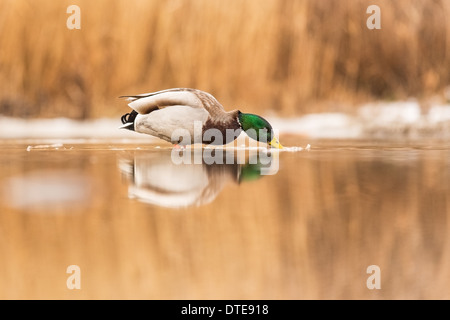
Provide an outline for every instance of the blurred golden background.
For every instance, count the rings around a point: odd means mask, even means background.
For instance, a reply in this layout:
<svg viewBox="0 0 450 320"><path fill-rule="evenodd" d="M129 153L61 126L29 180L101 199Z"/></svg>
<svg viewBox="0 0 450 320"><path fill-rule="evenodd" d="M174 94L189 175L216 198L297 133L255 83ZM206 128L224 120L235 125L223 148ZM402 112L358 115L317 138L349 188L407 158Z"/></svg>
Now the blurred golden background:
<svg viewBox="0 0 450 320"><path fill-rule="evenodd" d="M10 149L0 160L4 168L0 173L1 187L10 189L20 181L22 188L11 193L27 196L22 198L3 194L0 204L0 251L3 258L0 263L0 299L449 299L450 268L450 213L448 150L400 150L394 147L383 150L356 148L349 150L319 149L309 153L281 154L280 170L278 174L239 184L229 181L211 203L177 210L147 204L127 197L128 183L116 166L118 157L161 155L161 150L117 151L80 149L76 146L69 158L64 153L44 150L24 154ZM381 268L381 290L370 290L366 287L367 267L374 264ZM66 267L74 264L81 268L81 290L68 290ZM49 190L51 181L57 187L74 188L70 198L59 198L60 189L43 199L32 199L37 190ZM16 160L21 157L28 159L25 163Z"/></svg>
<svg viewBox="0 0 450 320"><path fill-rule="evenodd" d="M438 0L227 0L143 0L49 1L1 0L0 5L0 116L27 118L116 119L129 109L119 96L155 91L173 87L193 87L213 93L228 111L239 107L242 111L280 116L274 127L284 127L283 145L294 146L312 144L311 151L281 153L278 174L240 183L228 182L210 203L176 210L140 202L130 191L130 182L121 170L122 158L136 162L140 154L150 169L161 172L160 182L172 182L151 155L162 157L165 151L146 137L132 145L126 139L97 145L85 138L114 136L107 123L83 127L65 121L33 121L5 118L0 134L0 161L0 299L88 298L205 299L444 299L450 298L449 174L450 104L423 116L430 101L450 101L450 1ZM327 129L334 140L347 128L345 137L369 137L370 142L321 145L317 133ZM82 271L82 290L68 290L66 266L78 264ZM366 267L375 264L382 269L382 290L368 290ZM366 25L368 5L381 7L381 30L369 30ZM74 4L81 8L81 30L67 29L67 7ZM347 117L307 118L297 123L293 117L317 112L345 112ZM402 102L383 105L380 113L369 105L358 117L351 118L362 104L375 101ZM285 132L303 126L315 135L304 138ZM380 137L399 137L398 144L378 142ZM425 137L421 144L409 144L405 137ZM24 135L8 135L12 128ZM308 129L307 123L324 124ZM386 107L393 117L385 118ZM66 139L75 136L77 143Z"/></svg>
<svg viewBox="0 0 450 320"><path fill-rule="evenodd" d="M98 1L2 0L0 4L0 110L1 115L24 117L67 117L77 119L119 116L125 105L117 97L121 95L149 92L172 87L194 87L213 93L227 109L238 108L253 112L265 113L270 110L280 115L289 116L322 111L352 111L357 103L379 99L392 100L413 97L423 101L436 95L444 97L443 93L450 79L450 24L447 18L450 14L450 2L421 0L349 0L345 1L239 0L222 1L200 0ZM381 8L381 30L370 30L366 27L367 7L373 3ZM81 30L69 30L66 26L67 6L77 4L81 10Z"/></svg>

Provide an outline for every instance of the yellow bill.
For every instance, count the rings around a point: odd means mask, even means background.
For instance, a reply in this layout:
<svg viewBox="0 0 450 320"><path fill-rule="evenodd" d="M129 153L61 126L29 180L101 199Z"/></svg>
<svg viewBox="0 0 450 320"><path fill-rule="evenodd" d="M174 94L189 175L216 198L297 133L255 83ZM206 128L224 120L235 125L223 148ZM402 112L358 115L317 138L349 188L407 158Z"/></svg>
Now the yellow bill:
<svg viewBox="0 0 450 320"><path fill-rule="evenodd" d="M269 146L270 145L274 148L282 149L283 147L280 143L277 138L274 137L272 140L272 141L269 142Z"/></svg>

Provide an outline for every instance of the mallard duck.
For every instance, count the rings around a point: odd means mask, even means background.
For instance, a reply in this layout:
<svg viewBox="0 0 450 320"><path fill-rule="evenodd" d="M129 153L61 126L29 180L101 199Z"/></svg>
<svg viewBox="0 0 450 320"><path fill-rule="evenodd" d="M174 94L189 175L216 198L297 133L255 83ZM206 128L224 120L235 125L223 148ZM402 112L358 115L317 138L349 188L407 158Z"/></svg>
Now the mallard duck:
<svg viewBox="0 0 450 320"><path fill-rule="evenodd" d="M261 178L262 174L261 168L266 165L261 164L255 152L249 155L254 158L236 160L240 156L222 149L223 164L211 163L203 156L201 164L182 163L178 164L174 163L171 152L164 151L160 152L139 152L123 156L119 161L119 167L128 182L128 196L142 202L168 208L178 208L204 205L212 202L224 188L228 184L245 182ZM224 163L231 157L236 159L230 164ZM201 152L201 150L194 150L194 152Z"/></svg>
<svg viewBox="0 0 450 320"><path fill-rule="evenodd" d="M122 128L158 137L173 144L183 146L197 142L216 145L226 144L233 141L238 137L242 130L246 132L249 137L260 142L266 142L272 147L281 149L282 146L274 135L273 129L269 122L260 116L235 110L227 112L214 96L201 90L186 88L175 88L156 92L129 96L120 96L131 101L128 105L134 110L121 116ZM178 135L173 133L181 129L190 135ZM201 124L201 130L196 130L196 123ZM220 139L216 137L219 133Z"/></svg>
<svg viewBox="0 0 450 320"><path fill-rule="evenodd" d="M128 189L129 197L137 199L139 201L163 207L178 208L203 205L212 202L225 186L231 182L238 182L241 164L216 164L206 165L203 161L201 165L195 164L175 164L172 160L171 152L165 152L140 152L135 154L132 160L125 158L120 161L120 169L128 178L129 185Z"/></svg>

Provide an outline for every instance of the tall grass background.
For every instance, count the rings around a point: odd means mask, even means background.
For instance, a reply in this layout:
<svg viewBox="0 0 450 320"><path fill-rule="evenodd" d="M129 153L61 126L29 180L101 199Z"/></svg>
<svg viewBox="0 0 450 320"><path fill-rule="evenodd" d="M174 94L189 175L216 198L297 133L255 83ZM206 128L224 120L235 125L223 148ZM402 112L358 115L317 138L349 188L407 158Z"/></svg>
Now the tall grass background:
<svg viewBox="0 0 450 320"><path fill-rule="evenodd" d="M413 97L424 101L435 96L441 97L450 80L450 22L450 2L442 0L343 0L339 1L279 0L177 0L49 1L1 0L0 8L0 114L9 116L30 117L67 117L79 119L122 115L125 105L117 96L155 91L172 87L193 87L212 92L229 109L235 108L263 114L271 112L285 116L324 111L352 111L358 103L379 99L390 100ZM66 27L67 7L76 3L81 9L81 30L70 30ZM373 3L381 8L381 30L368 30L366 8Z"/></svg>

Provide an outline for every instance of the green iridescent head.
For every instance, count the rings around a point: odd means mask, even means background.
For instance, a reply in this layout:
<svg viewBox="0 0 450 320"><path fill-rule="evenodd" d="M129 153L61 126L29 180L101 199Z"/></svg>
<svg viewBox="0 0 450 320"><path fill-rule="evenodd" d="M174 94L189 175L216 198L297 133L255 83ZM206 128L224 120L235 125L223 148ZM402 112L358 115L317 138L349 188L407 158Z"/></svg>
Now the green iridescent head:
<svg viewBox="0 0 450 320"><path fill-rule="evenodd" d="M239 112L238 116L241 127L247 134L251 138L258 141L267 143L273 147L279 149L283 148L276 137L274 135L273 129L269 122L260 116L253 114Z"/></svg>

